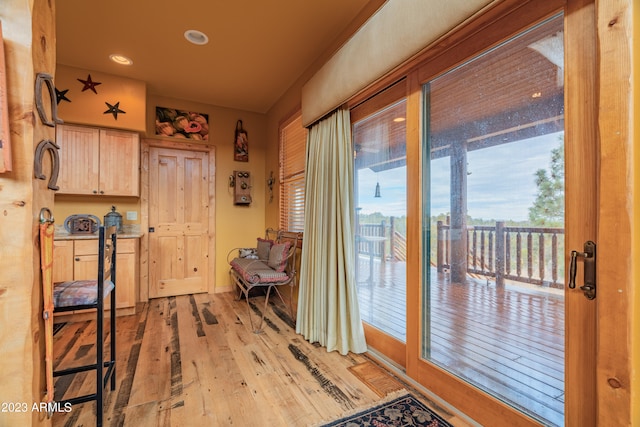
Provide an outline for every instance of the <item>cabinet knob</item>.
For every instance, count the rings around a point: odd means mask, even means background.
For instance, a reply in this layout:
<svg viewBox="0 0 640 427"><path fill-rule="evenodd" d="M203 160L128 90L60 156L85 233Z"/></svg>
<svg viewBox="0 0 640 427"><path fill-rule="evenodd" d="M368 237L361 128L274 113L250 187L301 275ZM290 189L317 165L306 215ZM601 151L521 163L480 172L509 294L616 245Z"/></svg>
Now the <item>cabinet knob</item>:
<svg viewBox="0 0 640 427"><path fill-rule="evenodd" d="M98 193L97 190L93 190L92 192L93 194L97 194Z"/></svg>
<svg viewBox="0 0 640 427"><path fill-rule="evenodd" d="M80 259L81 258L77 257L76 256L75 261L80 261Z"/></svg>
<svg viewBox="0 0 640 427"><path fill-rule="evenodd" d="M101 189L100 194L104 194L104 191L102 190Z"/></svg>

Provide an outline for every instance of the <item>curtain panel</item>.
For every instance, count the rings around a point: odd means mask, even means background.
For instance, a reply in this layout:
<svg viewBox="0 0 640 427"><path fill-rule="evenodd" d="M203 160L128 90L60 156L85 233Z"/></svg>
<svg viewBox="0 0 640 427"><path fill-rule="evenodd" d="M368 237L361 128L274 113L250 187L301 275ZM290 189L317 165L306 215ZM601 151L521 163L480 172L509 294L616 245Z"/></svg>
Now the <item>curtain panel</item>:
<svg viewBox="0 0 640 427"><path fill-rule="evenodd" d="M300 285L296 331L311 342L317 342L327 347L327 351L337 350L343 355L349 352L362 353L367 350L357 299L355 273L354 226L353 161L349 110L340 109L310 128L307 146L304 237L301 260Z"/></svg>

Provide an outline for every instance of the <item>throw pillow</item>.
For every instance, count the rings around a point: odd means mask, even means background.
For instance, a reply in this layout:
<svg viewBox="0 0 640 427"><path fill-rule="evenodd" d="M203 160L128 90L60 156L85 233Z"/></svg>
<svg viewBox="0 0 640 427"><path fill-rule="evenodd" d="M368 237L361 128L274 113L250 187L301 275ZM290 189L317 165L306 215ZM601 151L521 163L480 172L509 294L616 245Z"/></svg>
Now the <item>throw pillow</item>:
<svg viewBox="0 0 640 427"><path fill-rule="evenodd" d="M279 244L275 244L271 247L267 264L271 268L278 272L284 272L287 263L287 259L289 252L290 242L286 242Z"/></svg>
<svg viewBox="0 0 640 427"><path fill-rule="evenodd" d="M257 251L258 259L263 261L267 261L269 259L270 251L271 248L273 244L273 240L270 240L259 238L257 240Z"/></svg>

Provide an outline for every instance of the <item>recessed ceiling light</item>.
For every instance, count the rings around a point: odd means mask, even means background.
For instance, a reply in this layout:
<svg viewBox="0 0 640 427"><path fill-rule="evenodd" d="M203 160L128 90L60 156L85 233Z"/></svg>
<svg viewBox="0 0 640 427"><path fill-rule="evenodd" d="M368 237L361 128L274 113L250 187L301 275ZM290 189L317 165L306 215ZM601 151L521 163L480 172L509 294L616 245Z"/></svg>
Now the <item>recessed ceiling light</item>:
<svg viewBox="0 0 640 427"><path fill-rule="evenodd" d="M118 64L123 65L132 65L133 61L129 58L125 56L118 54L111 54L109 57L112 61Z"/></svg>
<svg viewBox="0 0 640 427"><path fill-rule="evenodd" d="M398 118L394 118L393 121L396 122L404 122L406 119L403 117L396 117Z"/></svg>
<svg viewBox="0 0 640 427"><path fill-rule="evenodd" d="M209 40L207 35L200 31L196 30L188 30L184 32L184 37L190 42L197 45L203 45L207 44Z"/></svg>

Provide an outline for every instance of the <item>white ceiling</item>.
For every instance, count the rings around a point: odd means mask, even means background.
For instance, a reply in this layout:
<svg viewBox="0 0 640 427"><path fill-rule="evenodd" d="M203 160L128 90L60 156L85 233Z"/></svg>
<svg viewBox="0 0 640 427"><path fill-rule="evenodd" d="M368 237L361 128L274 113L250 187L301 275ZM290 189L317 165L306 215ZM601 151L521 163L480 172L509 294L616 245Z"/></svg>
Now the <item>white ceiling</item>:
<svg viewBox="0 0 640 427"><path fill-rule="evenodd" d="M320 55L335 44L335 40L363 10L371 9L383 4L381 0L193 0L187 2L163 0L111 0L107 1L57 0L56 5L57 63L145 81L148 93L260 113L265 113ZM189 29L202 30L209 38L209 43L203 46L194 45L186 41L183 35ZM117 65L108 59L113 52L130 57L135 62L130 66Z"/></svg>

